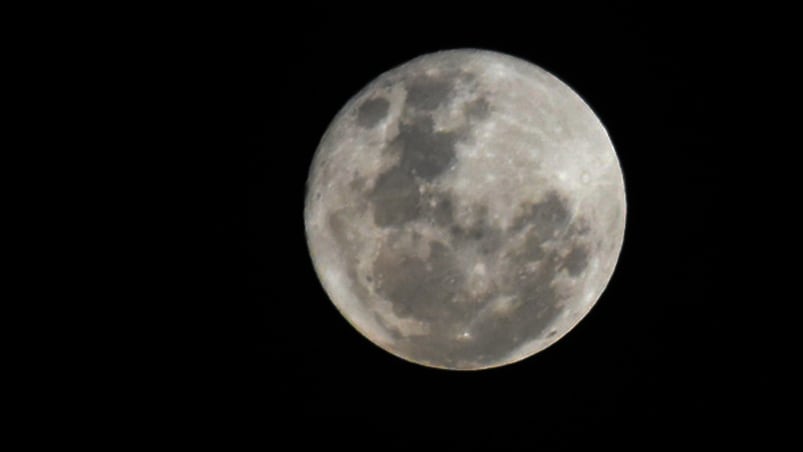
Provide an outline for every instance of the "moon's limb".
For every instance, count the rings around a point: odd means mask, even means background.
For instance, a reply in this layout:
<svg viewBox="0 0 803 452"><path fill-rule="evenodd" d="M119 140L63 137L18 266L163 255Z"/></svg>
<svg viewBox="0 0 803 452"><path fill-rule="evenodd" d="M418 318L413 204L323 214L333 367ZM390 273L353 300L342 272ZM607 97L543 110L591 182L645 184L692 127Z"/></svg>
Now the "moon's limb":
<svg viewBox="0 0 803 452"><path fill-rule="evenodd" d="M548 347L575 326L597 301L611 276L622 245L626 207L623 180L615 151L602 124L582 99L558 79L534 65L506 55L480 50L454 50L422 56L378 77L347 103L331 124L321 142L311 166L305 210L306 231L314 266L330 299L355 328L386 351L419 364L450 369L479 369L513 363Z"/></svg>

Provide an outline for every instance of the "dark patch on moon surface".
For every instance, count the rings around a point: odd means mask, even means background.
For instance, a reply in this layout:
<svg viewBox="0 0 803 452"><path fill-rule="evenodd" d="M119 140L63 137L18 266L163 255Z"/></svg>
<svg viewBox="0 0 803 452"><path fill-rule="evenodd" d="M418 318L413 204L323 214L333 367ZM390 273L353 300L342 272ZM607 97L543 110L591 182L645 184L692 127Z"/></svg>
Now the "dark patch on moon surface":
<svg viewBox="0 0 803 452"><path fill-rule="evenodd" d="M446 246L438 242L432 242L429 256L426 260L401 253L386 247L382 249L373 266L374 276L377 280L377 290L393 302L394 313L401 317L410 317L431 322L439 322L449 319L454 319L458 306L452 303L454 297L463 280L461 271L454 255Z"/></svg>
<svg viewBox="0 0 803 452"><path fill-rule="evenodd" d="M545 252L542 246L545 240L539 235L535 229L531 229L525 236L525 240L519 254L522 260L529 262L539 261L545 256Z"/></svg>
<svg viewBox="0 0 803 452"><path fill-rule="evenodd" d="M385 152L399 152L399 162L379 175L369 196L374 208L374 221L377 226L398 226L430 213L437 224L443 225L452 220L451 199L438 200L433 209L422 205L422 198L419 189L421 182L432 181L449 169L456 161L455 144L468 137L464 128L459 131L436 131L430 114L415 114L416 110L431 110L448 100L454 87L454 82L447 73L438 77L421 75L408 83L408 92L405 107L404 121L399 122L399 132L386 147ZM358 113L358 121L364 125L372 124L377 117L386 115L389 106L386 100L380 106L376 103L385 99L377 98L363 102Z"/></svg>
<svg viewBox="0 0 803 452"><path fill-rule="evenodd" d="M497 228L475 225L467 229L453 224L449 229L452 241L456 247L467 248L472 248L482 255L490 255L499 250L503 242L503 231Z"/></svg>
<svg viewBox="0 0 803 452"><path fill-rule="evenodd" d="M563 298L554 285L554 278L564 268L574 277L579 276L587 266L588 250L577 242L581 229L569 227L568 208L556 194L540 202L526 207L529 215L518 233L523 234L522 246L503 259L500 255L504 242L517 232L504 230L487 221L487 209L475 205L474 223L467 229L453 223L448 228L450 236L448 243L432 242L430 255L423 259L384 245L373 267L379 293L392 302L395 315L400 317L424 321L430 326L429 334L405 336L396 339L396 345L402 348L407 356L417 360L451 366L469 362L482 364L499 358L536 337L545 337L547 331L564 310L561 304ZM499 280L493 282L495 289L491 293L473 294L466 285L470 270L458 260L453 250L468 248L485 248L485 263L499 266ZM493 312L493 296L510 297L511 307ZM573 247L568 255L561 257L560 250ZM471 335L464 340L458 339L464 331Z"/></svg>
<svg viewBox="0 0 803 452"><path fill-rule="evenodd" d="M455 144L460 138L459 133L435 131L432 119L426 116L414 118L411 122L401 124L398 136L387 147L400 153L399 162L380 174L369 196L374 206L374 219L377 226L400 225L418 218L424 212L421 205L422 199L419 189L421 182L433 180L446 171L455 161ZM447 200L436 214L436 221L449 221L451 205Z"/></svg>
<svg viewBox="0 0 803 452"><path fill-rule="evenodd" d="M357 123L361 126L367 128L373 128L387 116L390 104L388 100L381 97L380 97L364 101L357 111Z"/></svg>
<svg viewBox="0 0 803 452"><path fill-rule="evenodd" d="M455 159L455 151L454 147L458 137L456 133L450 132L435 131L432 119L427 116L415 118L411 123L401 123L399 134L393 142L401 148L400 165L425 180L432 180L446 170Z"/></svg>
<svg viewBox="0 0 803 452"><path fill-rule="evenodd" d="M465 111L466 115L470 118L480 120L488 118L490 115L490 106L488 102L485 98L480 97L466 104Z"/></svg>
<svg viewBox="0 0 803 452"><path fill-rule="evenodd" d="M444 269L431 272L414 271L410 268L396 268L396 274L411 272L408 280L398 283L404 290L387 294L396 306L400 299L396 297L403 294L401 302L406 308L396 313L426 321L430 326L430 334L419 336L410 336L398 339L398 343L413 359L456 367L468 362L483 365L505 355L526 342L541 335L563 311L560 303L561 297L551 283L562 262L555 259L545 259L537 271L529 272L523 270L528 261L523 258L514 258L507 261L499 261L502 265L502 274L506 274L510 281L499 281L496 286L500 291L494 295L511 297L513 305L507 312L493 312L492 301L487 295L478 300L466 293L458 293L466 276L466 269L456 267L452 261ZM436 280L443 274L455 279L457 287L444 280ZM464 330L471 335L464 340L458 339ZM464 298L459 304L452 301L459 295ZM393 274L393 270L386 268L383 272ZM423 263L413 261L416 267Z"/></svg>
<svg viewBox="0 0 803 452"><path fill-rule="evenodd" d="M564 258L564 266L570 275L574 277L578 276L585 270L588 265L589 253L586 247L582 245L578 245L572 249L570 253Z"/></svg>
<svg viewBox="0 0 803 452"><path fill-rule="evenodd" d="M369 196L374 208L374 223L378 226L384 226L399 225L411 221L419 217L420 209L420 194L416 180L409 170L398 165L391 168L379 176Z"/></svg>
<svg viewBox="0 0 803 452"><path fill-rule="evenodd" d="M570 212L558 193L554 191L550 191L542 201L526 206L521 214L514 220L513 225L514 229L520 229L531 223L538 233L546 239L553 237L557 234L566 229L571 218Z"/></svg>
<svg viewBox="0 0 803 452"><path fill-rule="evenodd" d="M407 87L407 104L417 109L426 111L433 110L448 101L454 86L453 82L449 74L446 74L436 77L421 75L410 81Z"/></svg>
<svg viewBox="0 0 803 452"><path fill-rule="evenodd" d="M477 204L470 209L472 212L472 219L468 225L464 227L457 224L451 224L448 230L451 236L451 240L457 248L472 248L482 255L491 255L497 251L502 247L505 237L505 231L495 226L488 222L487 211L487 207L481 204Z"/></svg>

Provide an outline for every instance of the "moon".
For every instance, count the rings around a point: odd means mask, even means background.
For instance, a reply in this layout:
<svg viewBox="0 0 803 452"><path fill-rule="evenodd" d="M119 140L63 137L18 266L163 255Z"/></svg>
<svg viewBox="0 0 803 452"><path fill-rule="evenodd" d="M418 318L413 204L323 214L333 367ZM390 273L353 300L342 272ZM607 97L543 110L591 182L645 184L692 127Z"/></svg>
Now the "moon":
<svg viewBox="0 0 803 452"><path fill-rule="evenodd" d="M457 49L423 55L380 75L346 103L329 125L313 157L308 178L304 214L307 242L315 271L331 301L350 324L371 342L404 360L430 367L459 370L479 370L514 363L548 348L575 327L597 302L612 276L623 243L626 211L625 190L618 158L604 126L584 100L559 79L535 65L507 54L475 49Z"/></svg>

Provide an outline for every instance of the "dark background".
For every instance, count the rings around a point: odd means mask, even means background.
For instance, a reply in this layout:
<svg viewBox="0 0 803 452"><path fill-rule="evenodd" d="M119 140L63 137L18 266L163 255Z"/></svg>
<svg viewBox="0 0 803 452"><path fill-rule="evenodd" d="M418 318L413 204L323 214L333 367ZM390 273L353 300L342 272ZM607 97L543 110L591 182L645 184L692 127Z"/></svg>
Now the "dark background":
<svg viewBox="0 0 803 452"><path fill-rule="evenodd" d="M198 397L191 404L206 416L229 423L234 436L287 437L301 445L322 440L379 448L435 445L488 448L517 447L559 449L581 442L650 444L737 441L755 428L752 400L766 381L749 367L750 334L733 339L730 313L738 296L729 248L735 235L730 218L734 185L728 162L735 148L723 144L722 136L733 127L725 98L732 97L733 54L744 50L745 32L726 11L668 7L647 9L620 3L605 6L572 8L464 6L459 10L415 9L405 4L349 10L328 6L203 16L176 48L176 58L193 58L199 133L204 142L192 158L207 163L200 177L214 235L223 239L204 245L213 264L208 277L197 281L201 294L191 307L200 316L186 347L199 356ZM361 336L338 314L316 278L305 242L303 216L305 183L312 155L329 122L348 99L377 75L425 52L462 47L482 48L511 54L537 64L563 80L586 100L607 128L619 157L625 180L628 208L624 247L609 286L590 314L561 341L527 360L501 368L475 372L452 372L419 367L386 353Z"/></svg>

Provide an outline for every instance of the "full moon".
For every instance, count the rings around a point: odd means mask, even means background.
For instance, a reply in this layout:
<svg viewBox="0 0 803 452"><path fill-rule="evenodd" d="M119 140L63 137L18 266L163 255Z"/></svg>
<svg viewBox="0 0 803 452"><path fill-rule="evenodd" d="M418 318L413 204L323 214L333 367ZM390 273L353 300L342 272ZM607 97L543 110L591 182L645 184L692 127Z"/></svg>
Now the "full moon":
<svg viewBox="0 0 803 452"><path fill-rule="evenodd" d="M313 158L308 178L304 214L307 241L315 271L333 304L352 326L379 347L405 360L430 367L460 370L477 370L511 364L544 350L572 330L597 302L612 276L623 243L626 209L624 183L617 156L605 128L588 105L571 88L541 68L519 58L486 50L460 49L423 55L380 75L345 104L328 127Z"/></svg>

